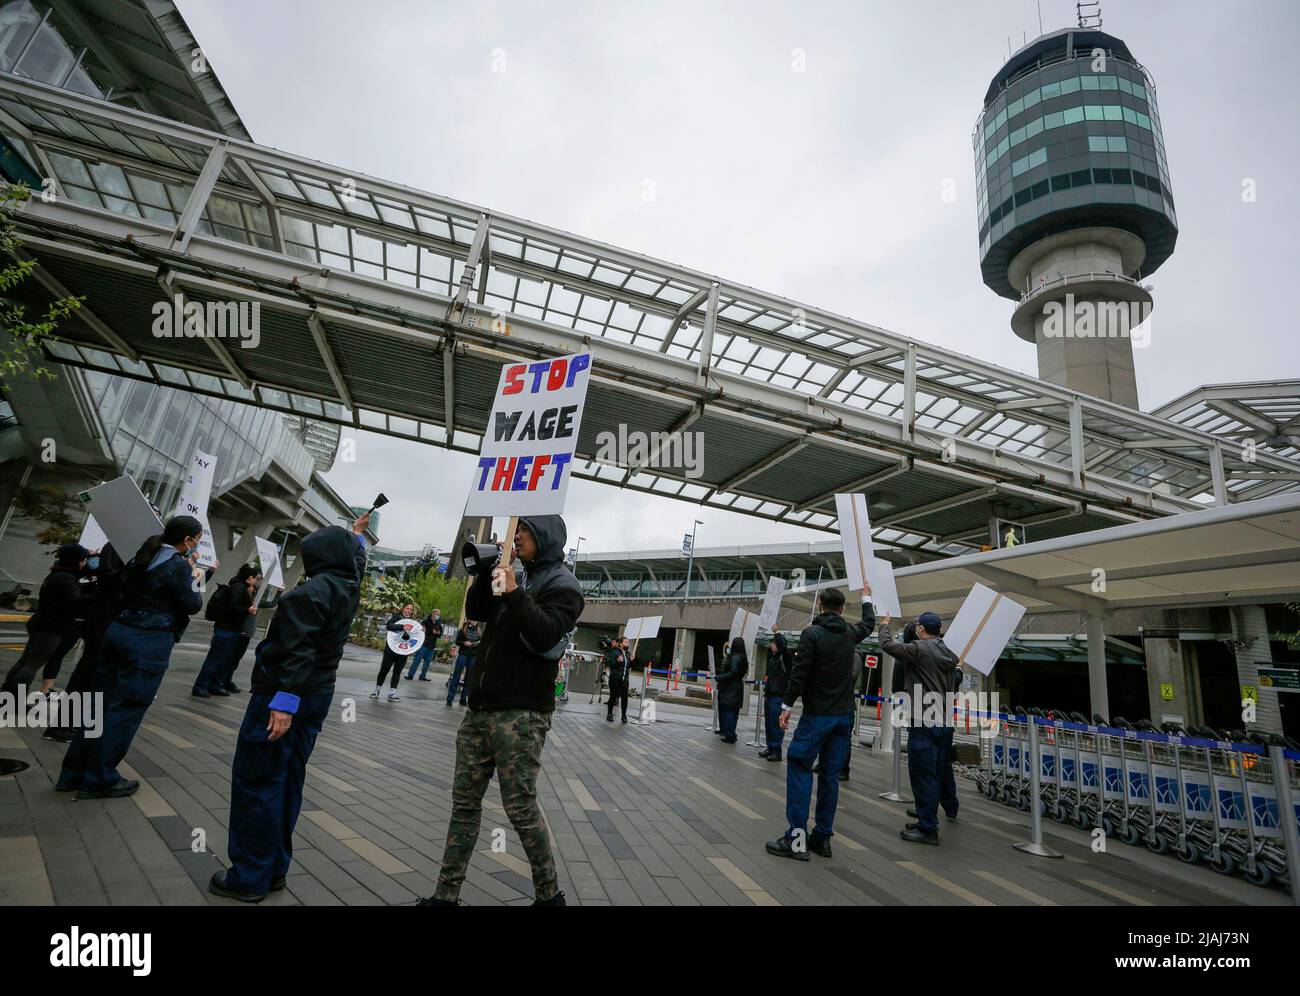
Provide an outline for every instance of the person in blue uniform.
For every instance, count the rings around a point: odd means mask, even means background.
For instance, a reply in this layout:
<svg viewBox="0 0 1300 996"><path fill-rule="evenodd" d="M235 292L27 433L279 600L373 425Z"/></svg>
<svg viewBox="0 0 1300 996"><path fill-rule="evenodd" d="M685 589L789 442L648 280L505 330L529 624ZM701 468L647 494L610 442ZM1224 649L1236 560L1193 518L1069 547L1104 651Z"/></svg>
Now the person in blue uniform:
<svg viewBox="0 0 1300 996"><path fill-rule="evenodd" d="M127 753L169 665L172 650L202 602L200 591L206 573L191 562L204 531L199 519L181 514L166 521L163 532L146 540L123 571L120 610L105 634L98 683L106 692L102 735L90 740L79 730L69 746L56 787L59 791L78 790L78 800L129 796L139 788L139 781L123 778L116 769Z"/></svg>
<svg viewBox="0 0 1300 996"><path fill-rule="evenodd" d="M351 533L337 525L310 533L300 544L306 582L282 594L267 636L256 648L250 700L239 732L231 775L231 802L228 833L229 869L213 874L208 890L217 895L254 903L283 888L292 858L292 838L301 806L307 764L330 707L338 667L358 605L366 558L363 535L370 513L355 520Z"/></svg>

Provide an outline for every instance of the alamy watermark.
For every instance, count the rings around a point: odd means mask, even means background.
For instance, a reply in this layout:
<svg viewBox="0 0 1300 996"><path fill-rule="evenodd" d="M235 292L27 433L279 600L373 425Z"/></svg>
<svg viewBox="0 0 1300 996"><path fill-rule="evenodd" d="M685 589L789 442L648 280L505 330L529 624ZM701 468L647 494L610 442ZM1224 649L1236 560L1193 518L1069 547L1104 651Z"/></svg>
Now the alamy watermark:
<svg viewBox="0 0 1300 996"><path fill-rule="evenodd" d="M47 695L34 691L29 693L26 685L20 684L15 692L0 691L0 728L24 729L81 728L86 739L97 739L102 735L104 722L104 694L100 692L52 692Z"/></svg>
<svg viewBox="0 0 1300 996"><path fill-rule="evenodd" d="M152 308L153 320L151 331L155 338L197 338L240 339L240 348L256 348L260 343L260 303L235 300L199 302L187 300L179 293L170 300L156 301Z"/></svg>
<svg viewBox="0 0 1300 996"><path fill-rule="evenodd" d="M596 434L597 449L594 459L601 464L626 468L673 470L686 479L702 478L704 467L704 432L649 432L629 429L625 423L620 423L617 432L606 430Z"/></svg>
<svg viewBox="0 0 1300 996"><path fill-rule="evenodd" d="M1064 301L1051 300L1044 303L1042 333L1045 338L1130 338L1134 348L1144 348L1150 345L1150 330L1151 301L1098 301L1091 298L1076 302L1073 292L1067 292Z"/></svg>

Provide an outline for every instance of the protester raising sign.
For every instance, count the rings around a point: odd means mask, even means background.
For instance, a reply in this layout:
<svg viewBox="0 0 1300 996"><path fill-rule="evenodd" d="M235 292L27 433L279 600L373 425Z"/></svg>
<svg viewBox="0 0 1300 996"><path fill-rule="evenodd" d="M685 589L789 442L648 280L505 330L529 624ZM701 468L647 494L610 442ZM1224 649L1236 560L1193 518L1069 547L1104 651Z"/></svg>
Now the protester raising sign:
<svg viewBox="0 0 1300 996"><path fill-rule="evenodd" d="M203 526L203 534L197 551L196 564L207 567L214 567L218 563L214 544L211 536L207 510L214 478L216 458L196 449L187 477L183 483L173 515L188 515L197 518Z"/></svg>
<svg viewBox="0 0 1300 996"><path fill-rule="evenodd" d="M575 455L591 367L591 355L584 353L531 363L507 364L502 370L465 511L465 515L504 516L560 514L563 510L572 463Z"/></svg>

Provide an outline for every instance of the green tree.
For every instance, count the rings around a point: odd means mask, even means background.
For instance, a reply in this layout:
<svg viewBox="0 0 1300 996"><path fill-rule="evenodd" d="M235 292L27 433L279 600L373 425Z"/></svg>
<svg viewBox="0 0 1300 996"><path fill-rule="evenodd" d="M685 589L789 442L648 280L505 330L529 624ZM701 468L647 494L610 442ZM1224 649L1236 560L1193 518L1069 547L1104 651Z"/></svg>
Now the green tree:
<svg viewBox="0 0 1300 996"><path fill-rule="evenodd" d="M44 527L36 533L36 539L42 544L55 546L76 541L81 533L81 518L73 512L81 507L72 496L51 485L25 487L18 490L14 499L14 507L18 514L36 521Z"/></svg>
<svg viewBox="0 0 1300 996"><path fill-rule="evenodd" d="M6 297L0 297L0 350L0 383L8 382L20 375L28 375L36 379L54 379L54 373L44 365L43 345L56 337L58 323L80 307L85 297L70 296L48 303L43 315L34 321L28 318L25 306ZM21 258L20 251L23 244L12 220L13 213L29 200L31 192L26 186L3 184L0 188L0 282L0 295L7 294L28 278L37 266L36 260Z"/></svg>

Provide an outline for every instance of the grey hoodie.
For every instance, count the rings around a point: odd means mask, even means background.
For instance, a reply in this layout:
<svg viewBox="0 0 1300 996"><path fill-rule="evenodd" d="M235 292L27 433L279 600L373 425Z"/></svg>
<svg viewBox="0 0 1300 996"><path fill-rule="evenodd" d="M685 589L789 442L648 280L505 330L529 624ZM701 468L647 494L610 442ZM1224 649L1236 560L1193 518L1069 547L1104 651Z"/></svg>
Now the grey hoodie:
<svg viewBox="0 0 1300 996"><path fill-rule="evenodd" d="M915 697L915 686L919 684L924 692L932 692L943 696L951 692L953 671L958 665L958 658L946 645L941 638L919 639L910 643L897 642L893 638L887 625L881 625L879 633L880 648L904 665L903 691Z"/></svg>

